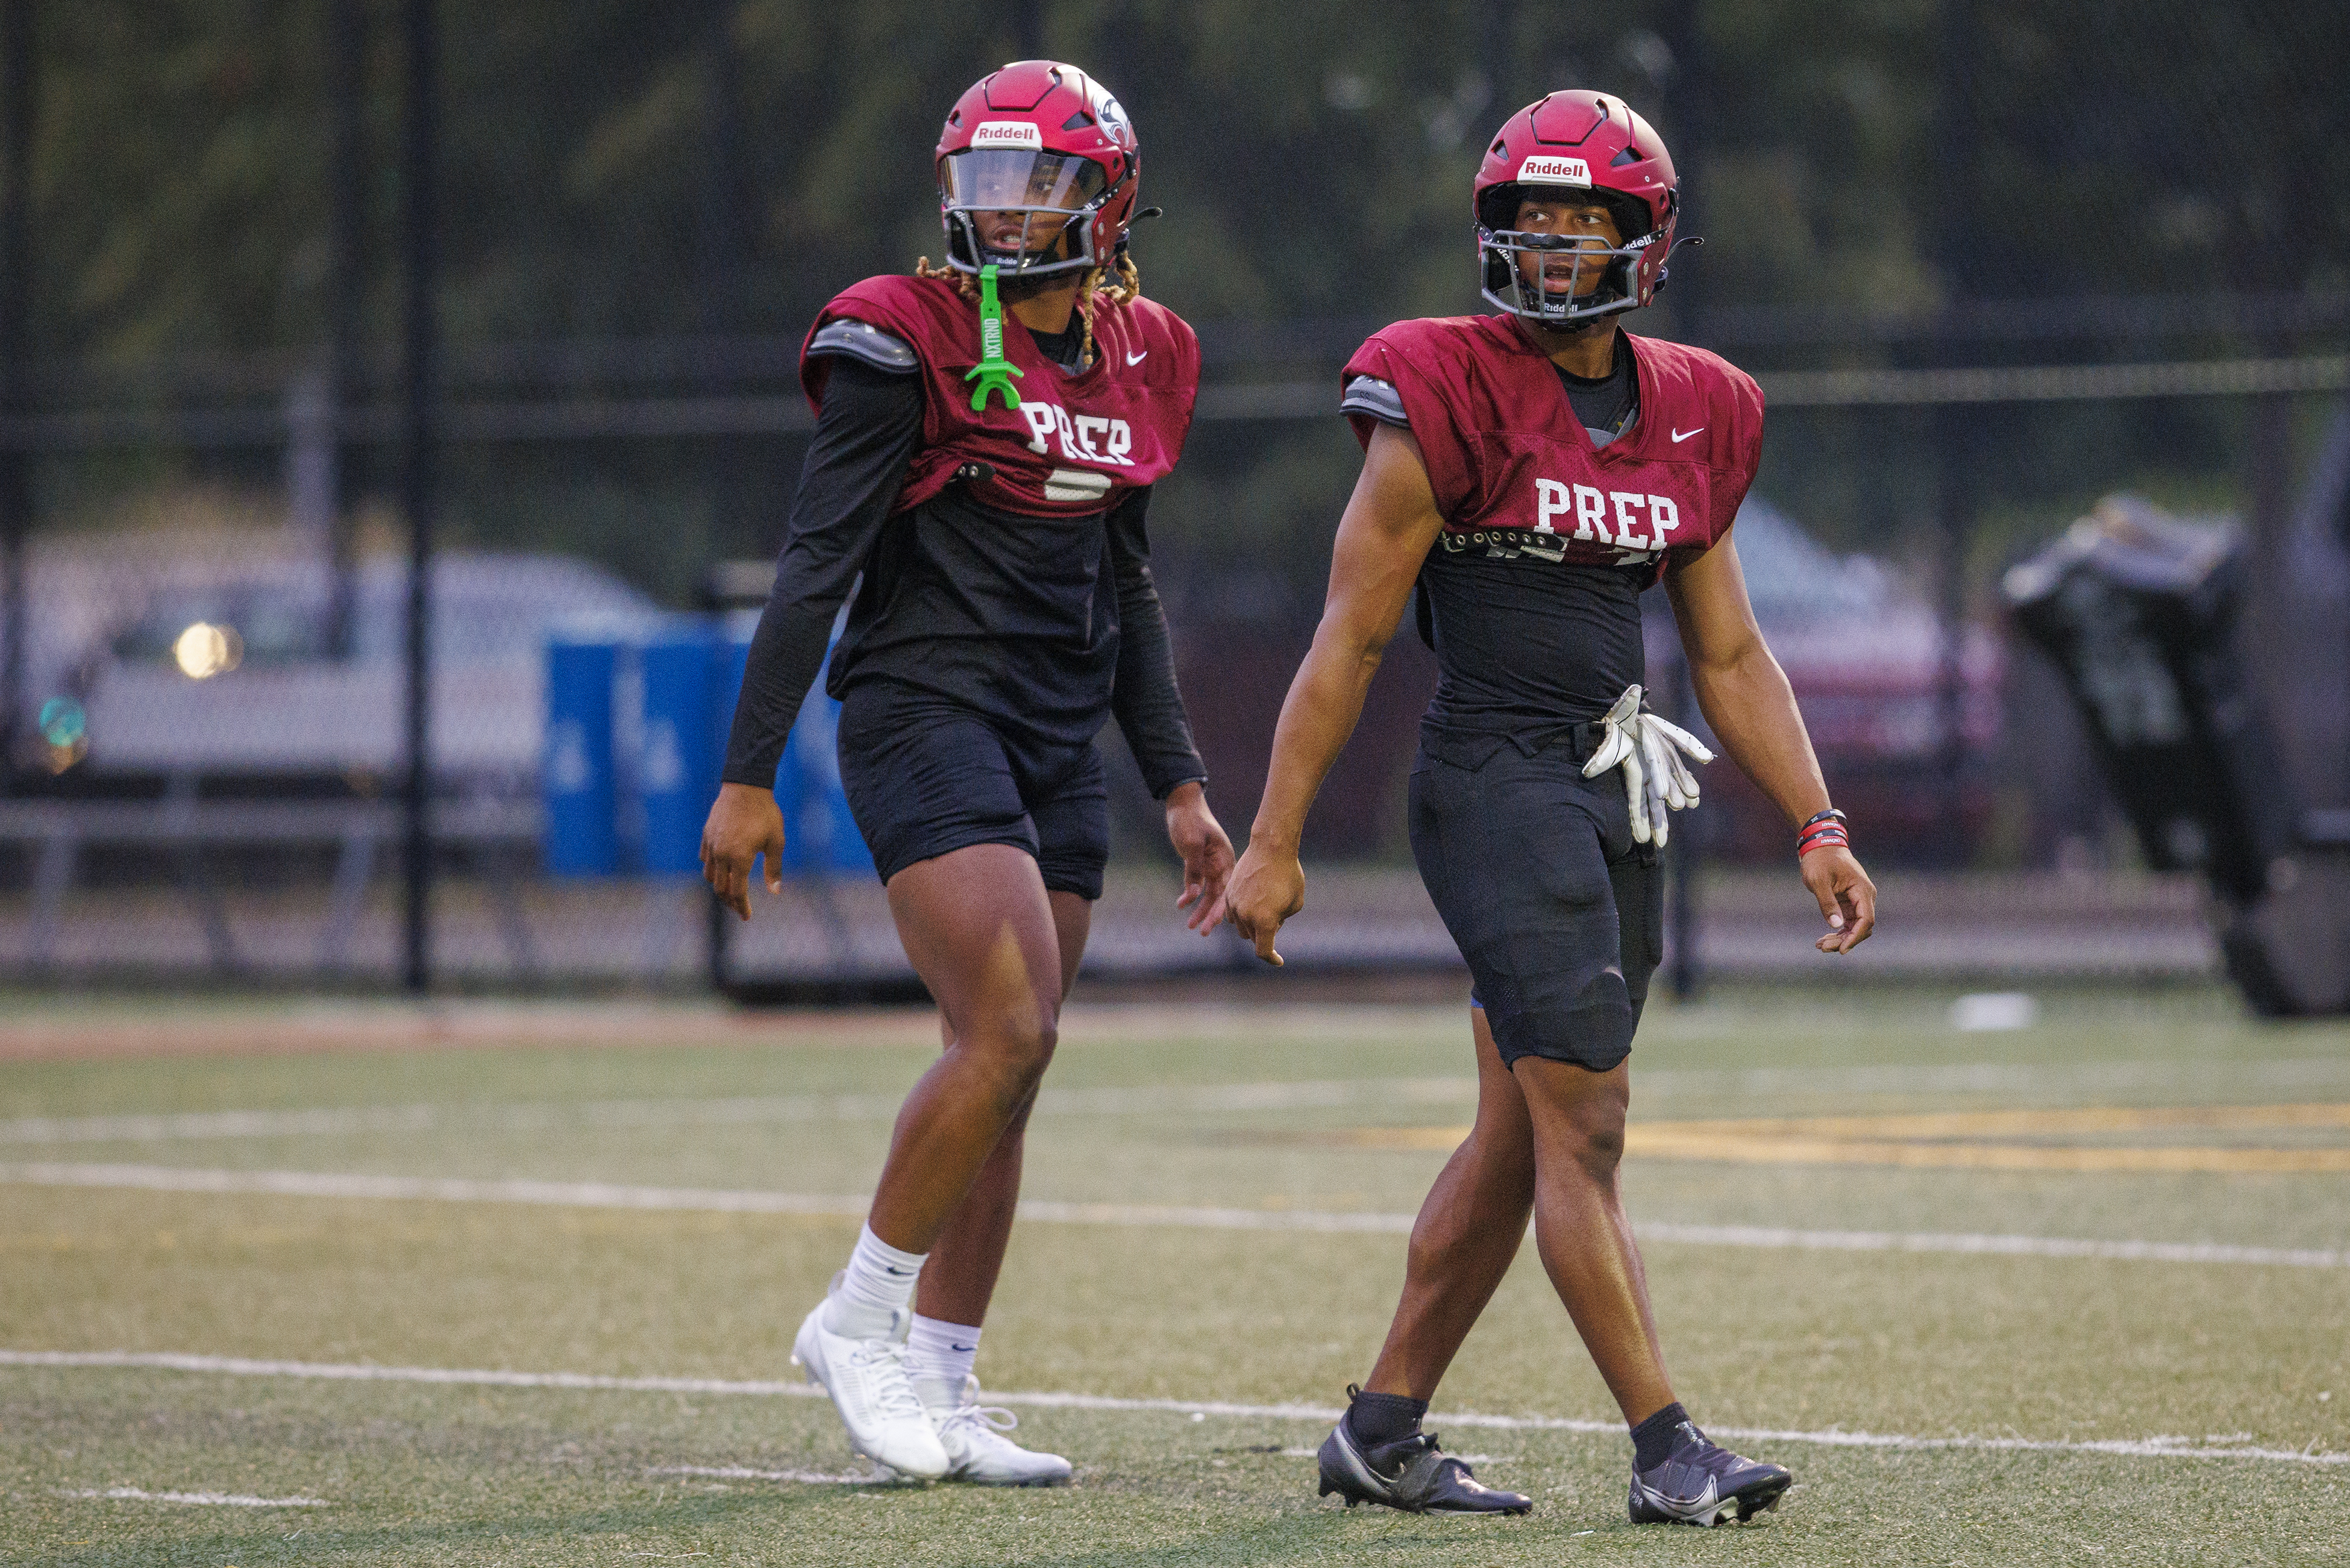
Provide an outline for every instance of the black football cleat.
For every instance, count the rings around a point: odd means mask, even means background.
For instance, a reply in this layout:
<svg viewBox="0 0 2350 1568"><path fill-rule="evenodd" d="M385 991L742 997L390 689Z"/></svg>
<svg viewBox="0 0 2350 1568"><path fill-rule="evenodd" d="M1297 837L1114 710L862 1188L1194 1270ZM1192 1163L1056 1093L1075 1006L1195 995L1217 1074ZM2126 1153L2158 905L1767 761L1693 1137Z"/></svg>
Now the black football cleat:
<svg viewBox="0 0 2350 1568"><path fill-rule="evenodd" d="M1442 1454L1433 1435L1419 1434L1365 1449L1357 1446L1342 1418L1319 1450L1320 1496L1339 1493L1348 1508L1366 1501L1409 1512L1445 1515L1523 1515L1531 1511L1532 1500L1517 1493L1491 1489L1477 1481L1462 1459Z"/></svg>
<svg viewBox="0 0 2350 1568"><path fill-rule="evenodd" d="M1666 1459L1646 1471L1634 1470L1627 1501L1632 1523L1679 1523L1709 1527L1731 1521L1745 1521L1757 1513L1774 1508L1794 1480L1784 1467L1749 1460L1711 1442L1692 1423L1683 1422L1677 1429L1675 1445Z"/></svg>

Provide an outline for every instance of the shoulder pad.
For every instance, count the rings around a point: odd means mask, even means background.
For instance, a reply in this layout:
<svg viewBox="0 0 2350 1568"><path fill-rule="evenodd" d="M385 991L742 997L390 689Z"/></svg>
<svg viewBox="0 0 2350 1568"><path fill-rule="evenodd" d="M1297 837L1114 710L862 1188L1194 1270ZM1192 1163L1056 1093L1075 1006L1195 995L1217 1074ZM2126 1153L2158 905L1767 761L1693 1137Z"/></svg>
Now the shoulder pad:
<svg viewBox="0 0 2350 1568"><path fill-rule="evenodd" d="M868 323L849 318L830 322L815 334L805 351L809 355L832 354L853 358L878 369L889 373L909 374L920 369L916 352L899 337Z"/></svg>
<svg viewBox="0 0 2350 1568"><path fill-rule="evenodd" d="M1388 424L1409 429L1410 421L1400 395L1392 382L1363 374L1355 378L1347 384L1342 398L1341 411L1345 413L1361 413Z"/></svg>

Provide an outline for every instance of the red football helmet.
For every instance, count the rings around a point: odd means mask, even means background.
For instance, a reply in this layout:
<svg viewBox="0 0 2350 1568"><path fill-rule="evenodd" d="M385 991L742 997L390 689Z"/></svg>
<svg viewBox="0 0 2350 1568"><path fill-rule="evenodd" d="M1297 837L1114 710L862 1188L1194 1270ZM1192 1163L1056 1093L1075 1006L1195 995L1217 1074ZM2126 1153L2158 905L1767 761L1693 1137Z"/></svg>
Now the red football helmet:
<svg viewBox="0 0 2350 1568"><path fill-rule="evenodd" d="M1589 90L1553 92L1511 117L1492 142L1476 178L1474 192L1482 297L1531 322L1557 327L1646 306L1666 280L1678 213L1677 175L1661 137L1620 99ZM1535 195L1597 202L1616 217L1621 246L1604 249L1569 235L1524 233L1515 229L1520 202ZM1563 293L1544 286L1544 262L1559 255L1572 258ZM1606 269L1596 290L1584 291L1584 267L1596 264ZM1531 284L1520 258L1533 257Z"/></svg>
<svg viewBox="0 0 2350 1568"><path fill-rule="evenodd" d="M970 274L993 262L1007 275L1048 276L1111 265L1125 246L1139 189L1139 143L1125 111L1107 90L1078 68L1049 60L1011 63L968 88L947 117L935 155L949 265Z"/></svg>

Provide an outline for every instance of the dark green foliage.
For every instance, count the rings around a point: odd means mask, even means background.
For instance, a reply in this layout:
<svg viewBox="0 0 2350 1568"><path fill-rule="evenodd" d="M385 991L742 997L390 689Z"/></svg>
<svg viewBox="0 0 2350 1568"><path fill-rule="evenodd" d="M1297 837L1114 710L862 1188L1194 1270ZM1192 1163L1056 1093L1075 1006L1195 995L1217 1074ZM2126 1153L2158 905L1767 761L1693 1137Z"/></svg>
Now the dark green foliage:
<svg viewBox="0 0 2350 1568"><path fill-rule="evenodd" d="M1592 83L1621 90L1679 147L1695 222L1711 239L1643 328L1709 337L1724 308L1811 303L1840 318L1932 309L1951 298L2341 288L2350 245L2350 110L2335 79L2350 26L2326 0L2259 0L2242 6L1967 0L1714 0L1669 6L1408 3L1058 0L1043 7L1047 51L1088 65L1125 99L1144 138L1144 200L1170 210L1137 237L1148 291L1199 321L1371 320L1474 309L1467 184L1487 130L1544 87ZM1016 47L1010 8L775 0L455 0L444 5L445 325L453 345L753 332L778 339L770 391L789 393L788 338L842 285L938 249L929 157L944 106ZM36 8L42 88L36 153L35 337L43 358L115 366L130 398L163 396L158 360L231 356L247 392L269 397L323 339L328 267L328 0L49 0ZM462 535L583 549L675 596L710 554L771 548L799 454L796 441L674 441L469 452L453 465L452 522ZM1250 426L1215 442L1153 519L1174 555L1268 540L1289 592L1309 597L1354 460L1335 425L1319 439ZM2210 404L1995 415L1985 420L1987 498L2055 510L2122 478L2226 475L2241 413ZM1784 417L1765 480L1817 527L1857 545L1927 508L1897 480L1916 443L1900 414ZM369 267L363 319L372 342L394 340L398 5L369 0ZM2015 362L2290 349L2293 343L2103 335L1963 350ZM1887 361L1888 350L1809 343L1732 351L1760 367ZM109 489L70 463L44 484L57 497ZM1328 375L1327 358L1238 374ZM267 479L267 456L228 467L230 477Z"/></svg>

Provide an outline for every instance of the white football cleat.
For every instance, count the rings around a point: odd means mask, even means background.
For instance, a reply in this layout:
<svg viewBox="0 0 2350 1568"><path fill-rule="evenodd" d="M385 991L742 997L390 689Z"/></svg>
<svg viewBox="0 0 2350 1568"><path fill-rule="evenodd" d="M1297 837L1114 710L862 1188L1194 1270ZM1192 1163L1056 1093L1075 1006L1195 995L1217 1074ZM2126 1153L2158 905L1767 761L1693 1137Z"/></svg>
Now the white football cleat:
<svg viewBox="0 0 2350 1568"><path fill-rule="evenodd" d="M854 1449L910 1480L934 1480L945 1477L953 1465L906 1372L904 1341L911 1313L901 1309L886 1336L858 1340L829 1332L822 1322L826 1303L821 1303L806 1317L795 1340L792 1362L804 1369L809 1381L826 1389L847 1429Z"/></svg>
<svg viewBox="0 0 2350 1568"><path fill-rule="evenodd" d="M1017 1417L1008 1409L979 1406L977 1377L967 1376L959 1391L940 1380L920 1379L915 1385L951 1464L946 1480L996 1486L1050 1486L1068 1484L1072 1475L1071 1463L1060 1456L1024 1449L1003 1435L1017 1427Z"/></svg>

